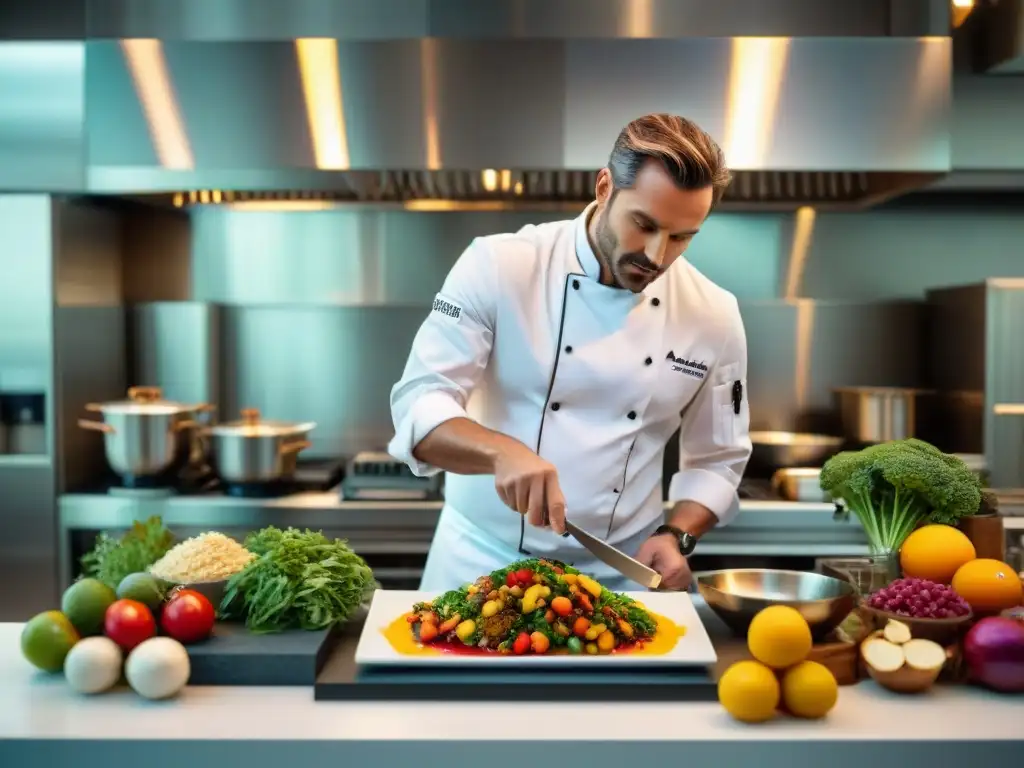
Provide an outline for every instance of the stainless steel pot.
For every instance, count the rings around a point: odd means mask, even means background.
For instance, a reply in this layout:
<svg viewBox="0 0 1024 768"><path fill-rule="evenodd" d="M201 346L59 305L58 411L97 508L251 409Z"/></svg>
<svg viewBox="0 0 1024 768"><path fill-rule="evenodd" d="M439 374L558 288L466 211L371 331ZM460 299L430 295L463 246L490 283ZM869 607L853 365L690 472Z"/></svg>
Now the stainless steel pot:
<svg viewBox="0 0 1024 768"><path fill-rule="evenodd" d="M312 422L295 423L289 422L261 420L260 413L257 409L243 409L239 421L215 425L204 429L204 433L209 435L213 467L220 478L228 483L269 483L289 479L294 474L298 453L311 445L305 436L317 426Z"/></svg>
<svg viewBox="0 0 1024 768"><path fill-rule="evenodd" d="M834 390L844 432L848 439L864 443L879 443L915 437L918 430L918 407L921 396L931 393L921 389L886 387L842 387Z"/></svg>
<svg viewBox="0 0 1024 768"><path fill-rule="evenodd" d="M819 467L829 458L840 450L843 444L842 438L826 435L785 432L781 431L756 431L749 433L752 444L751 463L759 467L769 467L773 470L784 468L805 467Z"/></svg>
<svg viewBox="0 0 1024 768"><path fill-rule="evenodd" d="M161 389L154 387L131 387L127 393L127 399L123 401L86 405L86 410L102 414L103 422L82 419L78 421L78 427L103 433L106 458L111 468L122 476L146 477L160 475L176 466L184 466L189 460L193 430L197 425L196 416L199 412L212 410L212 406L204 404L190 405L163 400Z"/></svg>

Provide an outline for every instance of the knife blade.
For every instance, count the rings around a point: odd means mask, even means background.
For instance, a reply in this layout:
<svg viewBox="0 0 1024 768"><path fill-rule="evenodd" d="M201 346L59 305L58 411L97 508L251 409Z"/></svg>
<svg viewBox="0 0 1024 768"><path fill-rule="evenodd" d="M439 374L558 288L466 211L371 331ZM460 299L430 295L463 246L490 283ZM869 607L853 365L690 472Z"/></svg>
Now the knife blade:
<svg viewBox="0 0 1024 768"><path fill-rule="evenodd" d="M662 579L661 574L593 535L566 519L566 531L594 556L628 578L652 590L659 587Z"/></svg>

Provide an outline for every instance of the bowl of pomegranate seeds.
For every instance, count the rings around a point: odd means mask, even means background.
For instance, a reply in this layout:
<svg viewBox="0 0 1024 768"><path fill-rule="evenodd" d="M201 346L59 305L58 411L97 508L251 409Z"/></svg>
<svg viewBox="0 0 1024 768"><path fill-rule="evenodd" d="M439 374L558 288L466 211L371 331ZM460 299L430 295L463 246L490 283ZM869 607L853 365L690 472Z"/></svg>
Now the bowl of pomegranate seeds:
<svg viewBox="0 0 1024 768"><path fill-rule="evenodd" d="M872 618L876 628L882 628L889 620L894 619L903 623L909 627L913 638L928 639L941 644L947 644L956 640L961 631L966 629L973 617L970 607L950 586L923 579L907 577L898 579L864 599L861 612Z"/></svg>

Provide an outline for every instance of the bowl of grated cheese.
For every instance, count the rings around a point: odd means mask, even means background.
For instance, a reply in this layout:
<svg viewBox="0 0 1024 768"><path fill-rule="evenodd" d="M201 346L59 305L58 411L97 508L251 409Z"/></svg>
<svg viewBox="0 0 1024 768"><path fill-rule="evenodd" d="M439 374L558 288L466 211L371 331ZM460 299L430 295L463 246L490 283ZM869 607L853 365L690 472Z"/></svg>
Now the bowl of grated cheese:
<svg viewBox="0 0 1024 768"><path fill-rule="evenodd" d="M151 575L175 587L185 587L201 593L218 609L229 578L243 569L256 556L233 539L218 532L207 532L181 542L172 548L148 569Z"/></svg>

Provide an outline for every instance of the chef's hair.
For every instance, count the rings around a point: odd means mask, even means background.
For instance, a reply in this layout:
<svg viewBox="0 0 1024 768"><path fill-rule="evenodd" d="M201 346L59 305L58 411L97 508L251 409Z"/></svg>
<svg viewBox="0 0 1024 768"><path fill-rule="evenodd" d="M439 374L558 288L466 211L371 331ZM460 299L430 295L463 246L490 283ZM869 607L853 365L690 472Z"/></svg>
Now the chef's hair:
<svg viewBox="0 0 1024 768"><path fill-rule="evenodd" d="M726 165L724 153L714 139L693 122L683 117L655 112L632 121L620 132L610 155L608 166L615 190L632 188L643 164L650 158L660 162L670 174L677 186L683 189L702 189L710 186L713 190L712 208L720 201L731 180L731 174Z"/></svg>

